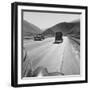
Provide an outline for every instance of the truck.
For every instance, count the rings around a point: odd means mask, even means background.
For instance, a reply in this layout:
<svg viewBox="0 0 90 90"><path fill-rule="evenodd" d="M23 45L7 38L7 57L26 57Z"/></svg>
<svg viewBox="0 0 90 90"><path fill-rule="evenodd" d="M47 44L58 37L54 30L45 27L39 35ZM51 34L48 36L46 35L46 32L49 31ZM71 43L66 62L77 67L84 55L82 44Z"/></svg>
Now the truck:
<svg viewBox="0 0 90 90"><path fill-rule="evenodd" d="M55 37L55 43L58 44L63 42L63 38L61 37L63 37L63 33L61 32L56 32Z"/></svg>

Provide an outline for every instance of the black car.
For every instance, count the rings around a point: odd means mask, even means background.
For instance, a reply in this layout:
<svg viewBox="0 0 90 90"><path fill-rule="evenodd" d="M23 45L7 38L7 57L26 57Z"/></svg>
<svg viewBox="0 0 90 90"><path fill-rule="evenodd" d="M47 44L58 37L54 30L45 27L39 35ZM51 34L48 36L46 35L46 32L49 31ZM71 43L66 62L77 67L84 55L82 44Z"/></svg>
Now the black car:
<svg viewBox="0 0 90 90"><path fill-rule="evenodd" d="M41 34L36 34L38 35L34 36L34 40L36 41L40 41L45 39L43 35Z"/></svg>
<svg viewBox="0 0 90 90"><path fill-rule="evenodd" d="M63 41L62 35L63 36L62 32L56 32L55 39L55 43L58 43L56 44L60 43L64 42Z"/></svg>

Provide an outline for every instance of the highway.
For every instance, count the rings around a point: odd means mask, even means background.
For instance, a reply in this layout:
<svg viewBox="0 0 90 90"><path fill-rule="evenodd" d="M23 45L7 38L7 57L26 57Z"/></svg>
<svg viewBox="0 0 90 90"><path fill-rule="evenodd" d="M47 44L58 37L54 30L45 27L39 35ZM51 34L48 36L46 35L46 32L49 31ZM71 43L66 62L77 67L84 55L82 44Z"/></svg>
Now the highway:
<svg viewBox="0 0 90 90"><path fill-rule="evenodd" d="M63 75L79 75L80 73L80 59L78 54L77 53L77 52L72 44L68 38L69 37L63 37L63 43L56 44L54 43L55 39L56 38L47 38L41 41L28 40L24 40L24 46L25 50L27 53L27 58L23 63L23 72L25 72L26 77L27 75L27 74L30 70L31 67L33 71L39 67L43 67L47 69L49 73L56 72L60 72L65 74Z"/></svg>

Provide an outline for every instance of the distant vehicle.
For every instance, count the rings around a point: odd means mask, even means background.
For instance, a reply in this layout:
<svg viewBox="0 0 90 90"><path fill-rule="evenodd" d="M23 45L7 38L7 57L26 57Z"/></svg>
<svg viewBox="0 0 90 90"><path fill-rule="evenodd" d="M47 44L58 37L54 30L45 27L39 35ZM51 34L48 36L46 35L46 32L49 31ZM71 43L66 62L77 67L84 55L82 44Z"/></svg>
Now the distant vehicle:
<svg viewBox="0 0 90 90"><path fill-rule="evenodd" d="M56 32L55 39L55 43L58 43L56 44L60 43L64 42L63 41L62 35L63 36L62 32Z"/></svg>
<svg viewBox="0 0 90 90"><path fill-rule="evenodd" d="M40 41L45 39L45 37L41 34L36 34L38 35L34 36L34 40L36 41Z"/></svg>

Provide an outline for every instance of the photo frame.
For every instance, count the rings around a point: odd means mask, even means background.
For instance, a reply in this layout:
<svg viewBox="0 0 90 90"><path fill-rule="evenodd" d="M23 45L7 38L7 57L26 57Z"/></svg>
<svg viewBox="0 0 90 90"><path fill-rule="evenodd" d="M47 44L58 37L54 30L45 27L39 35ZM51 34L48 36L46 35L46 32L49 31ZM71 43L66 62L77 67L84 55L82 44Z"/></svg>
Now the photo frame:
<svg viewBox="0 0 90 90"><path fill-rule="evenodd" d="M11 85L14 87L34 86L49 85L68 84L83 83L87 83L88 81L88 73L87 46L88 40L87 35L88 31L87 26L88 28L88 8L89 7L85 6L63 5L55 4L33 3L17 2L15 2L11 4L11 49Z"/></svg>

